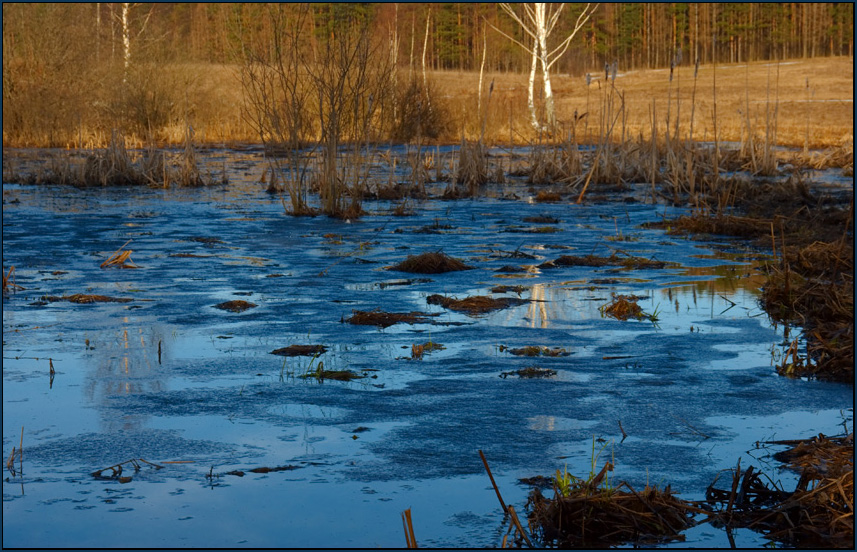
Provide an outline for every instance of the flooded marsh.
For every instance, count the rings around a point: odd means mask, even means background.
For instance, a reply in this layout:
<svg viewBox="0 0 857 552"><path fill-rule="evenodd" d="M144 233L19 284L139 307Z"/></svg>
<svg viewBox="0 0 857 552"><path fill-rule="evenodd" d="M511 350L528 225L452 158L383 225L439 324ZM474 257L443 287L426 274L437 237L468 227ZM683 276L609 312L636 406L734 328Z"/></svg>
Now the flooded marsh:
<svg viewBox="0 0 857 552"><path fill-rule="evenodd" d="M417 543L427 547L497 547L508 525L478 453L483 450L504 499L523 515L530 487L519 479L591 471L595 441L615 466L613 477L635 486L668 485L683 499L702 500L716 475L742 459L794 488L798 478L772 458L782 447L765 442L853 431L853 387L844 384L778 376L774 366L788 350L794 329L771 321L760 305L760 267L768 256L735 239L692 240L646 225L686 213L683 208L650 201L644 183L576 205L570 195L543 202L523 178L508 177L476 199L445 200L430 184L425 198L409 198L411 216L393 216L401 200L364 200L361 218L287 217L282 199L259 183L262 151L206 151L211 167L229 167L228 185L199 188L112 187L91 189L3 184L3 269L14 266L14 289L3 298L3 456L22 446L21 460L3 479L4 547L403 547L401 513L410 507ZM684 531L684 547L726 547L726 532L705 523ZM766 545L761 534L740 529L731 536L740 548ZM101 266L122 250L133 252L133 265ZM629 316L610 315L618 298Z"/></svg>

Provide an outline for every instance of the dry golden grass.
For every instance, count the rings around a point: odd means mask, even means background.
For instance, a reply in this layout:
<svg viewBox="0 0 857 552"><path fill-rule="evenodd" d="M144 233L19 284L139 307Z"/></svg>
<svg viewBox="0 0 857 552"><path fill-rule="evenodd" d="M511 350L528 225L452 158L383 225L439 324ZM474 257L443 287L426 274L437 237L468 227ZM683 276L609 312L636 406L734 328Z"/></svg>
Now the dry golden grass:
<svg viewBox="0 0 857 552"><path fill-rule="evenodd" d="M758 139L765 134L766 107L772 117L777 107L777 144L802 147L807 137L809 147L839 146L853 141L853 60L845 57L744 64L721 64L716 67L718 140L740 142L746 131L745 107L749 96L751 126ZM623 94L627 115L626 138L650 137L652 102L655 101L656 119L660 136L665 132L668 99L671 99L670 117L675 122L678 98L680 102L681 138L687 137L689 132L694 82L694 66L678 67L670 84L670 69L638 70L618 74L614 85ZM495 81L494 90L488 110L487 139L507 143L511 134L516 142L536 141L538 137L529 125L526 103L527 91L527 74L488 74L486 82ZM597 140L602 96L608 88L603 81L603 74L594 73L588 91L585 76L552 76L558 119L566 132L571 132L574 113L589 115L578 122L575 129L577 140L585 141L585 126L588 118L590 141ZM479 73L435 72L431 76L456 115L471 113L461 121L465 132L474 132L479 127L474 117ZM710 140L714 138L714 65L699 66L696 85L693 140Z"/></svg>
<svg viewBox="0 0 857 552"><path fill-rule="evenodd" d="M766 115L772 119L776 108L777 145L814 148L840 146L853 142L853 59L844 57L743 64L723 64L716 66L718 139L737 142L746 137L746 105L749 97L751 129L757 142L765 138ZM537 133L529 124L526 74L486 73L483 78L481 114L478 99L479 72L433 71L428 73L439 103L445 106L450 120L448 134L433 141L444 143L460 143L462 138L477 140L484 134L486 144L514 142L520 144L537 143L548 138ZM700 66L693 105L694 66L679 66L671 83L668 69L620 71L615 81L616 90L624 96L625 126L620 120L613 132L614 140L645 138L651 136L653 101L658 135L664 137L668 106L673 124L678 110L681 122L680 139L689 136L691 111L694 118L693 140L708 141L714 140L714 66ZM259 137L242 116L244 101L237 65L185 64L163 67L163 73L182 86L180 103L194 129L194 141L200 144L258 143ZM579 142L597 142L601 132L599 125L606 87L602 74L596 71L588 88L585 76L552 75L552 82L561 133L554 138L568 138L572 132ZM110 140L109 130L88 127L84 120L80 128L56 130L69 136L68 147L76 147L80 135L86 147L104 147ZM155 141L177 145L185 142L186 122L180 118L155 132ZM38 137L30 137L19 144L4 131L4 147L45 146ZM128 146L143 147L144 137L127 134ZM615 116L620 104L618 98L613 108ZM493 91L489 96L489 86L493 82Z"/></svg>

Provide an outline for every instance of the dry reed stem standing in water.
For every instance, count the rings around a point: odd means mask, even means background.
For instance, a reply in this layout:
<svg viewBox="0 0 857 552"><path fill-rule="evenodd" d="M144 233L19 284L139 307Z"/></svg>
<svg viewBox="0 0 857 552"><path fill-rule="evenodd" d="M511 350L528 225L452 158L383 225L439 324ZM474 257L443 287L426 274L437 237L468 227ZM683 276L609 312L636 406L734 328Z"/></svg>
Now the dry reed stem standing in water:
<svg viewBox="0 0 857 552"><path fill-rule="evenodd" d="M412 521L411 514L411 509L409 508L402 512L402 516L405 533L406 542L409 549L414 549L418 548L415 538Z"/></svg>

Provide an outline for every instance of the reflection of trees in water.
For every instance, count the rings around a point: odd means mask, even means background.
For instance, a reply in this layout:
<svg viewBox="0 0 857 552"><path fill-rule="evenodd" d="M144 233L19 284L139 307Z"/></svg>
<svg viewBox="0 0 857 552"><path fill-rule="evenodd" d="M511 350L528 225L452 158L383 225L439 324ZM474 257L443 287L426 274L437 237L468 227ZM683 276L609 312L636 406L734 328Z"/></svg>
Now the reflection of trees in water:
<svg viewBox="0 0 857 552"><path fill-rule="evenodd" d="M163 340L163 331L157 327L146 328L130 325L127 317L124 317L120 328L111 332L106 331L92 338L92 347L88 352L94 369L86 380L85 395L90 403L99 407L106 407L112 397L119 395L133 395L162 392L166 389L165 373L158 368L159 356L159 345ZM128 414L116 415L115 410L104 408L102 418L103 429L108 432L141 428L145 417L137 414Z"/></svg>
<svg viewBox="0 0 857 552"><path fill-rule="evenodd" d="M682 309L698 309L703 298L714 316L722 311L714 304L718 297L723 296L728 307L731 302L750 308L756 308L756 298L764 281L764 275L756 269L758 263L686 268L682 276L710 278L706 280L678 282L654 292L638 292L642 295L652 294L652 311L656 308L661 312L669 308L666 303L674 306L676 314ZM532 284L526 318L528 326L534 328L549 328L551 321L574 321L602 318L598 307L609 301L611 292L624 293L616 286L589 285L582 281L568 284ZM518 323L518 311L509 308L503 315L506 323ZM749 298L751 304L746 304Z"/></svg>
<svg viewBox="0 0 857 552"><path fill-rule="evenodd" d="M719 307L715 307L718 296L727 302L725 306L736 305L751 309L758 308L757 300L766 276L757 269L761 264L755 262L748 265L726 265L711 267L691 267L684 269L684 276L707 277L716 276L712 279L684 282L678 282L660 291L661 301L666 300L673 305L677 315L683 308L687 310L700 308L700 301L704 299L712 316L725 312Z"/></svg>

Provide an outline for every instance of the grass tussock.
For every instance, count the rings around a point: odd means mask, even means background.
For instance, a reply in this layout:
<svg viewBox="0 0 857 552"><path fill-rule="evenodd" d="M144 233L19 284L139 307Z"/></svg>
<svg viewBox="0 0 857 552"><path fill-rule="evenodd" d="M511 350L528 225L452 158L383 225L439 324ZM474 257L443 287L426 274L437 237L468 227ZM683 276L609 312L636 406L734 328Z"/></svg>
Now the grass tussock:
<svg viewBox="0 0 857 552"><path fill-rule="evenodd" d="M647 486L639 493L624 481L615 487L603 482L605 473L614 467L608 462L598 475L585 480L559 472L554 486L555 496L547 499L537 487L532 491L528 500L530 530L542 546L555 546L559 548L582 548L616 546L628 544L649 545L683 539L681 531L693 525L693 516L699 509L675 496L669 487L662 489Z"/></svg>
<svg viewBox="0 0 857 552"><path fill-rule="evenodd" d="M642 309L636 302L639 298L634 296L618 295L614 293L610 303L599 307L602 316L608 316L623 321L633 318L640 320L651 318L653 317L645 313Z"/></svg>
<svg viewBox="0 0 857 552"><path fill-rule="evenodd" d="M428 274L436 274L454 271L470 270L474 268L465 264L461 261L448 256L443 253L439 252L429 252L410 257L388 269L404 272Z"/></svg>

